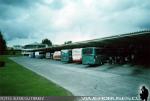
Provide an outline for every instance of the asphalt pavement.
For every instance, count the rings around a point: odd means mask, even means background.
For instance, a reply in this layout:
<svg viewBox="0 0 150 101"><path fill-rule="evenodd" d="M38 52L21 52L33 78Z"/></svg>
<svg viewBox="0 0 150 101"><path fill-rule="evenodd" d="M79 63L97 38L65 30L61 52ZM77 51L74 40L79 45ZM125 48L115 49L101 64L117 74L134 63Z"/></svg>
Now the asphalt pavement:
<svg viewBox="0 0 150 101"><path fill-rule="evenodd" d="M144 85L148 88L150 88L150 69L149 67L145 68L141 66L135 66L127 64L121 65L115 65L105 64L101 66L91 67L85 65L73 63L62 63L61 61L57 61L48 59L36 59L23 56L21 57L10 57L10 59L11 59L19 64L20 64L26 68L33 71L38 74L48 79L66 89L73 93L73 95L78 96L118 96L120 97L125 96L134 97L139 96L141 86Z"/></svg>

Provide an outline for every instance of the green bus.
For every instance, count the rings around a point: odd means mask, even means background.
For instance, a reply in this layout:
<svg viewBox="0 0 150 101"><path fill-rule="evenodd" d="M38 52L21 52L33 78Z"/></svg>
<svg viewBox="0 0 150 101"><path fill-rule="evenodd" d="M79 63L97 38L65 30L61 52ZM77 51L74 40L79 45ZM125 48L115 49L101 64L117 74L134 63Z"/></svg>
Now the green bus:
<svg viewBox="0 0 150 101"><path fill-rule="evenodd" d="M101 65L105 63L107 59L105 54L104 56L104 50L105 52L104 48L92 47L86 47L88 48L83 48L82 51L82 64L89 65Z"/></svg>
<svg viewBox="0 0 150 101"><path fill-rule="evenodd" d="M61 60L62 62L66 62L67 63L72 62L72 50L68 49L64 49L66 50L61 50Z"/></svg>

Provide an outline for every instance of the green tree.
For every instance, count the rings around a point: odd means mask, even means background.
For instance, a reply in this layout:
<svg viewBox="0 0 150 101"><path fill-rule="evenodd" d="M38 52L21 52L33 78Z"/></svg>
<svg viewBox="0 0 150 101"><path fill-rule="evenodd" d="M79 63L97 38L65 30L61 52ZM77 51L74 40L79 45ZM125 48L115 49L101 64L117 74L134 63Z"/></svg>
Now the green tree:
<svg viewBox="0 0 150 101"><path fill-rule="evenodd" d="M71 41L68 41L64 42L64 44L71 44L73 42Z"/></svg>
<svg viewBox="0 0 150 101"><path fill-rule="evenodd" d="M52 42L48 39L47 38L42 40L42 44L47 44L48 46L52 46Z"/></svg>
<svg viewBox="0 0 150 101"><path fill-rule="evenodd" d="M5 39L4 39L2 34L0 30L0 55L4 54L6 50L6 48L7 48Z"/></svg>

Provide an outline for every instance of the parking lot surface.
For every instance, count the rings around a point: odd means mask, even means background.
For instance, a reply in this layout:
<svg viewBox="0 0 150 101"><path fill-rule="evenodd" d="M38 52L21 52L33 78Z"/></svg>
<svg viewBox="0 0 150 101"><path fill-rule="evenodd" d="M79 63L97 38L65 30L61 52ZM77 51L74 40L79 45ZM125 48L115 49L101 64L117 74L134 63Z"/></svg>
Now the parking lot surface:
<svg viewBox="0 0 150 101"><path fill-rule="evenodd" d="M19 64L23 65L25 68L29 69L42 76L52 81L57 84L73 93L73 95L78 96L118 96L120 97L125 96L134 97L139 96L141 86L144 85L148 88L150 88L150 68L144 68L141 66L133 66L128 64L122 65L115 65L105 64L101 66L92 67L80 64L72 63L62 63L61 61L57 61L48 59L38 59L26 57L21 56L23 57L10 57L10 59L11 59Z"/></svg>

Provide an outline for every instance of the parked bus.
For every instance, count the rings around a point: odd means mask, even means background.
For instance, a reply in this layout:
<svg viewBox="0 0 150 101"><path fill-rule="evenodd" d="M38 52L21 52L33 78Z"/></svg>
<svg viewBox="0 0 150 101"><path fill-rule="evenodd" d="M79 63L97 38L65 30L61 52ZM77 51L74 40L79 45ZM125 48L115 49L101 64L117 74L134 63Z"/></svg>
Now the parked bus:
<svg viewBox="0 0 150 101"><path fill-rule="evenodd" d="M45 57L47 59L52 59L52 53L48 52L46 52Z"/></svg>
<svg viewBox="0 0 150 101"><path fill-rule="evenodd" d="M82 48L78 48L76 49L72 49L72 58L73 62L80 63L82 63Z"/></svg>
<svg viewBox="0 0 150 101"><path fill-rule="evenodd" d="M64 62L68 62L66 63L71 62L72 62L72 50L71 49L67 49L65 50L61 50L61 61Z"/></svg>
<svg viewBox="0 0 150 101"><path fill-rule="evenodd" d="M55 51L53 55L53 59L56 60L61 60L61 51Z"/></svg>
<svg viewBox="0 0 150 101"><path fill-rule="evenodd" d="M45 53L41 51L37 51L36 53L35 51L35 58L39 58L40 59L45 58Z"/></svg>
<svg viewBox="0 0 150 101"><path fill-rule="evenodd" d="M35 58L35 52L30 52L29 57L31 58Z"/></svg>
<svg viewBox="0 0 150 101"><path fill-rule="evenodd" d="M21 55L22 54L24 56L29 56L31 52L26 51L22 51Z"/></svg>
<svg viewBox="0 0 150 101"><path fill-rule="evenodd" d="M88 48L83 48L82 51L82 64L91 65L100 65L106 62L106 60L107 60L105 55L104 54L104 49L103 48L93 47L86 47Z"/></svg>

